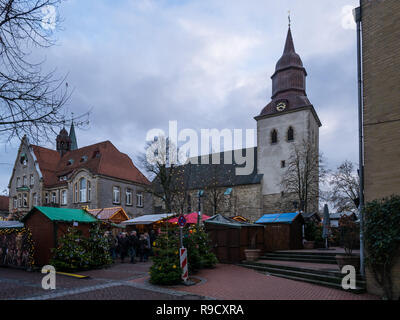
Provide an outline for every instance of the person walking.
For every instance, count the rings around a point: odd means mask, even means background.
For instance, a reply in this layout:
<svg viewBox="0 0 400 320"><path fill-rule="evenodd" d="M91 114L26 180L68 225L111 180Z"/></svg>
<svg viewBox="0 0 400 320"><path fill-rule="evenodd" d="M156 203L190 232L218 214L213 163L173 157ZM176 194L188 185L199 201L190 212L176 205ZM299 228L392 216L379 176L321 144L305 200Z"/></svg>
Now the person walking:
<svg viewBox="0 0 400 320"><path fill-rule="evenodd" d="M129 249L130 263L134 264L136 263L135 261L137 250L138 244L138 240L137 236L136 231L132 231L128 237Z"/></svg>
<svg viewBox="0 0 400 320"><path fill-rule="evenodd" d="M119 249L120 253L121 263L124 263L124 260L126 256L128 253L128 238L126 237L126 233L123 232L120 237L119 240Z"/></svg>
<svg viewBox="0 0 400 320"><path fill-rule="evenodd" d="M145 239L144 246L144 262L147 262L148 260L149 255L151 250L151 246L150 237L148 233L146 232L144 235L144 241Z"/></svg>
<svg viewBox="0 0 400 320"><path fill-rule="evenodd" d="M111 257L113 261L114 263L116 259L116 255L117 245L118 245L117 240L112 234L110 231L106 231L105 236L108 242L109 246L109 252Z"/></svg>

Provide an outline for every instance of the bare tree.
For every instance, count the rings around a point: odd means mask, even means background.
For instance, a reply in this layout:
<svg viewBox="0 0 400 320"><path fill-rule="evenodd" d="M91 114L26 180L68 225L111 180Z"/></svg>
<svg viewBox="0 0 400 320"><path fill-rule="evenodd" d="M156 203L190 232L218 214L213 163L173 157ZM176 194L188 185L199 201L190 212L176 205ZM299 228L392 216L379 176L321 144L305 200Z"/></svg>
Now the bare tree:
<svg viewBox="0 0 400 320"><path fill-rule="evenodd" d="M210 166L209 175L207 178L207 182L204 189L206 195L205 202L211 206L213 215L222 212L223 208L226 206L225 195L226 188L222 187L225 185L231 185L231 178L230 180L231 173L230 169L226 169L228 170L221 175L221 170L224 165L219 165L213 164L208 166ZM224 179L224 181L221 180Z"/></svg>
<svg viewBox="0 0 400 320"><path fill-rule="evenodd" d="M322 155L318 154L312 144L307 141L303 141L302 143L293 145L293 149L288 162L287 168L282 178L281 185L283 189L283 201L296 201L304 212L308 212L310 210L318 210L319 190L319 184L323 182L326 176L327 172L324 166ZM285 203L282 205L291 206L292 208L292 204Z"/></svg>
<svg viewBox="0 0 400 320"><path fill-rule="evenodd" d="M332 189L330 196L330 201L333 203L334 207L338 212L355 211L357 210L359 203L359 178L356 172L356 166L350 161L347 160L342 163L332 175L331 181L329 183Z"/></svg>
<svg viewBox="0 0 400 320"><path fill-rule="evenodd" d="M44 140L49 140L52 134L57 133L55 129L65 124L65 115L62 110L70 96L68 85L65 81L65 77L57 79L55 70L47 73L42 70L44 61L38 62L32 62L32 49L50 48L54 43L52 36L52 29L58 27L60 19L55 12L62 0L0 0L0 135L5 141L9 141L15 137L22 138L23 135L27 135L31 141L38 142ZM75 125L79 126L87 124L88 112L74 119Z"/></svg>
<svg viewBox="0 0 400 320"><path fill-rule="evenodd" d="M171 161L171 158L178 159L178 149L172 144L168 138L162 136L153 141L147 143L145 148L146 152L139 155L138 158L140 165L147 173L152 183L150 187L146 191L151 193L163 202L167 211L172 213L174 196L174 188L177 186L174 183L174 177L181 173L177 161Z"/></svg>

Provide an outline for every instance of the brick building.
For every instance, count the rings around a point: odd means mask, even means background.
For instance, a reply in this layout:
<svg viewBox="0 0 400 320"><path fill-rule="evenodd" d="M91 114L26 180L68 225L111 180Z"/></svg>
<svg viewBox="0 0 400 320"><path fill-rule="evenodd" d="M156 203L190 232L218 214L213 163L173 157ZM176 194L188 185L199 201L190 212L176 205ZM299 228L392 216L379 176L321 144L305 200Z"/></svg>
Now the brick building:
<svg viewBox="0 0 400 320"><path fill-rule="evenodd" d="M395 194L400 195L400 56L400 0L361 0L362 30L364 115L365 185L365 201L367 202ZM400 296L400 257L393 271L394 287L395 295ZM380 293L371 274L367 270L368 288L370 292Z"/></svg>
<svg viewBox="0 0 400 320"><path fill-rule="evenodd" d="M84 207L91 209L117 207L122 207L129 216L133 217L151 212L153 207L151 194L145 192L145 188L150 182L135 166L132 161L126 154L122 153L109 141L102 142L78 149L74 128L72 124L70 134L63 128L57 138L57 151L30 144L26 136L22 139L9 183L9 211L17 216L23 216L34 206L52 206L64 208L73 208L80 209Z"/></svg>

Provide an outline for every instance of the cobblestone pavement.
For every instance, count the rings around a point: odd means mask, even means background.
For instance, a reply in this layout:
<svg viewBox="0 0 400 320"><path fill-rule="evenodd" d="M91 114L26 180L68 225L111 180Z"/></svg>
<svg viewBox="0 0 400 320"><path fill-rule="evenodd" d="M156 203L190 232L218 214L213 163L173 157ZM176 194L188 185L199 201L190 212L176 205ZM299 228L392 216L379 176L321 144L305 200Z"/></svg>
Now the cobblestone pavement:
<svg viewBox="0 0 400 320"><path fill-rule="evenodd" d="M148 271L151 263L123 264L116 264L109 268L82 272L78 274L90 276L88 279L79 279L57 275L56 282L57 289L49 291L43 290L41 286L43 275L39 272L28 272L21 270L8 269L0 268L0 299L37 300L49 299L54 300L198 300L208 299L229 300L374 300L379 298L368 294L359 295L306 283L265 275L252 270L232 265L219 265L214 269L201 271L195 276L202 281L198 284L190 287L182 286L160 287L152 285L148 282Z"/></svg>
<svg viewBox="0 0 400 320"><path fill-rule="evenodd" d="M287 279L272 276L268 276L250 269L232 265L219 265L214 269L201 271L196 275L206 280L202 283L195 286L187 287L181 286L173 287L172 289L189 293L206 296L221 300L376 300L380 298L369 294L355 294L344 291ZM142 281L146 282L146 279L137 279L136 282Z"/></svg>
<svg viewBox="0 0 400 320"><path fill-rule="evenodd" d="M118 263L109 268L103 269L80 272L77 274L89 276L87 279L79 279L61 275L57 275L56 280L56 290L49 291L42 289L41 282L44 275L39 272L27 272L23 270L0 268L0 299L35 300L45 300L49 299L54 300L194 300L205 299L203 297L184 292L174 291L167 288L162 288L145 283L133 283L132 280L145 277L147 276L151 262L146 263L124 264Z"/></svg>

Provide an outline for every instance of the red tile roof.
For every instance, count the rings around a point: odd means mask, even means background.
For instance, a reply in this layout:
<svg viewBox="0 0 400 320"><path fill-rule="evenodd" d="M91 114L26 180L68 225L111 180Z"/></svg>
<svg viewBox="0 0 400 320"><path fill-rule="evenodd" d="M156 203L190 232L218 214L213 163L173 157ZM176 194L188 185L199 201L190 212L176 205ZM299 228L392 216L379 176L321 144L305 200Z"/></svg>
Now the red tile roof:
<svg viewBox="0 0 400 320"><path fill-rule="evenodd" d="M130 158L126 154L122 153L109 141L103 142L67 152L62 158L57 151L33 145L33 150L38 161L39 167L42 172L45 186L54 186L66 184L65 180L60 182L59 177L69 174L80 169L87 169L93 173L121 179L141 184L151 184L148 180L136 167Z"/></svg>
<svg viewBox="0 0 400 320"><path fill-rule="evenodd" d="M8 212L9 210L9 197L7 196L0 196L0 211L3 211Z"/></svg>
<svg viewBox="0 0 400 320"><path fill-rule="evenodd" d="M87 211L98 219L101 220L110 220L114 215L120 211L122 211L125 216L127 221L129 218L126 214L122 207L114 207L112 208L92 209L87 210Z"/></svg>

